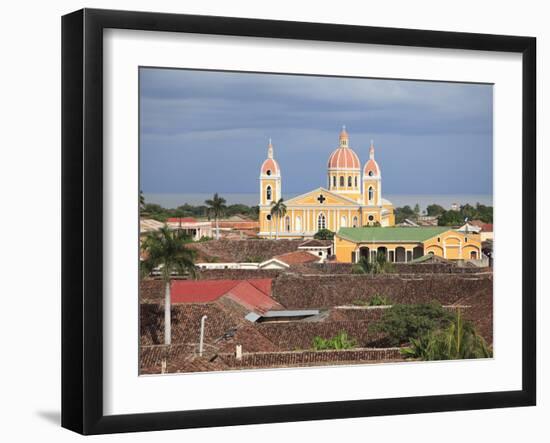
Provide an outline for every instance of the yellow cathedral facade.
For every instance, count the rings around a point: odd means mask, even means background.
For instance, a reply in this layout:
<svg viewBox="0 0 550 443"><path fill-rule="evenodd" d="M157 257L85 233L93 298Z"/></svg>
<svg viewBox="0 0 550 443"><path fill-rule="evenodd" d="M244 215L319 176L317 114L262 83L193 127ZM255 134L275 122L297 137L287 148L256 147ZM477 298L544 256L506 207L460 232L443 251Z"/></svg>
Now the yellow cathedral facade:
<svg viewBox="0 0 550 443"><path fill-rule="evenodd" d="M309 238L322 229L328 229L334 232L347 227L378 226L386 227L395 225L394 208L392 203L382 197L382 179L381 170L375 159L375 150L372 140L369 152L369 158L363 168L357 155L349 144L349 136L344 126L339 136L339 145L329 156L327 164L327 187L320 187L309 192L284 201L286 212L281 218L271 214L273 205L282 197L282 178L280 166L275 159L273 145L269 141L267 157L260 168L260 190L259 209L260 237L269 238Z"/></svg>

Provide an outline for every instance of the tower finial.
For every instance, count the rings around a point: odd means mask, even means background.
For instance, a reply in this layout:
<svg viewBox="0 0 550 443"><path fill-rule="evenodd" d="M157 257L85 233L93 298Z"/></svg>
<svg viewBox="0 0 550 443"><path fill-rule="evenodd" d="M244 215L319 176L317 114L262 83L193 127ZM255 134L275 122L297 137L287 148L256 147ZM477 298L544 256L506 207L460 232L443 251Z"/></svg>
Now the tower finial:
<svg viewBox="0 0 550 443"><path fill-rule="evenodd" d="M370 159L374 159L374 142L372 138L371 141L369 152L369 157Z"/></svg>
<svg viewBox="0 0 550 443"><path fill-rule="evenodd" d="M273 158L273 151L272 140L273 139L269 138L268 149L268 158Z"/></svg>
<svg viewBox="0 0 550 443"><path fill-rule="evenodd" d="M339 137L339 146L342 147L348 147L349 136L348 136L345 125L343 125Z"/></svg>

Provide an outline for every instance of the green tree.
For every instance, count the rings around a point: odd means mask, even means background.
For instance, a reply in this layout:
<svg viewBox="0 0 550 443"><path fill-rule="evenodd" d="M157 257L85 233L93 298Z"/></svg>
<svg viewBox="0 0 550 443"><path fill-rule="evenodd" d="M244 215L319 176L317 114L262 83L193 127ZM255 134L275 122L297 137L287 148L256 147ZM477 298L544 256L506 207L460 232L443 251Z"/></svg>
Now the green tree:
<svg viewBox="0 0 550 443"><path fill-rule="evenodd" d="M214 217L215 221L216 231L216 238L218 241L220 237L219 232L219 218L223 215L226 208L225 204L226 200L218 195L218 193L215 193L212 199L205 200L205 203L208 208L208 214Z"/></svg>
<svg viewBox="0 0 550 443"><path fill-rule="evenodd" d="M276 219L275 225L276 231L276 237L274 238L278 239L278 238L280 219L286 215L287 209L285 204L284 203L283 198L280 198L277 202L273 202L272 205L270 213L272 217Z"/></svg>
<svg viewBox="0 0 550 443"><path fill-rule="evenodd" d="M454 210L445 211L438 219L438 226L459 226L463 224L464 218L460 212Z"/></svg>
<svg viewBox="0 0 550 443"><path fill-rule="evenodd" d="M417 219L420 214L420 207L418 203L416 203L414 207L414 214Z"/></svg>
<svg viewBox="0 0 550 443"><path fill-rule="evenodd" d="M171 278L173 274L186 275L194 277L196 273L194 261L195 257L195 251L187 248L186 245L190 240L188 236L181 231L177 230L170 230L166 225L157 231L149 233L142 244L142 248L145 258L141 263L141 269L142 275L149 275L155 270L159 270L165 286L164 316L165 326L165 345L171 344Z"/></svg>
<svg viewBox="0 0 550 443"><path fill-rule="evenodd" d="M477 210L472 206L469 204L465 204L460 207L460 212L462 216L462 220L463 220L467 217L470 221L476 218L478 214Z"/></svg>
<svg viewBox="0 0 550 443"><path fill-rule="evenodd" d="M430 204L432 205L428 205L426 209L427 211L427 215L430 216L439 216L445 212L445 209L441 206L437 204Z"/></svg>
<svg viewBox="0 0 550 443"><path fill-rule="evenodd" d="M333 240L334 238L335 233L332 231L328 229L321 229L315 234L314 235L314 239L321 240Z"/></svg>
<svg viewBox="0 0 550 443"><path fill-rule="evenodd" d="M481 336L477 332L474 326L471 322L465 322L462 318L460 310L458 310L455 317L448 327L442 330L431 331L417 338L410 339L410 346L401 350L402 355L407 358L411 358L423 360L450 360L484 358L492 358L492 350Z"/></svg>
<svg viewBox="0 0 550 443"><path fill-rule="evenodd" d="M325 339L318 336L314 337L313 344L313 349L317 351L322 350L336 350L349 349L357 346L357 341L349 337L345 331L341 331L338 335L330 339Z"/></svg>
<svg viewBox="0 0 550 443"><path fill-rule="evenodd" d="M401 304L395 304L390 309L385 310L380 320L374 322L370 328L372 331L385 334L390 346L398 346L409 342L413 339L423 336L429 332L448 326L452 319L452 315L447 311L437 302L409 305Z"/></svg>
<svg viewBox="0 0 550 443"><path fill-rule="evenodd" d="M410 218L414 218L415 212L414 214L414 210L408 205L404 205L406 206L395 208L394 215L395 213L395 219L396 223L401 223L406 219Z"/></svg>
<svg viewBox="0 0 550 443"><path fill-rule="evenodd" d="M393 264L387 261L386 254L382 252L378 252L374 261L370 261L365 257L361 257L358 263L352 266L352 273L357 274L378 274L389 273L394 272L395 269Z"/></svg>

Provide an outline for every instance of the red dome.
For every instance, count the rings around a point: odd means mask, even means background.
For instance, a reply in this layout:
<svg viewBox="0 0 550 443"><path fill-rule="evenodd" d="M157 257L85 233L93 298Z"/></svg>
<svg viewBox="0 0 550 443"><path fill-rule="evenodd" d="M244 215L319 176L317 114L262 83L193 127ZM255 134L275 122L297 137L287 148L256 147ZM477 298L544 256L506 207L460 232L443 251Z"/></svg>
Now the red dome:
<svg viewBox="0 0 550 443"><path fill-rule="evenodd" d="M374 176L378 177L380 174L380 169L377 163L374 159L369 159L365 165L364 170L364 176L366 177L370 176Z"/></svg>
<svg viewBox="0 0 550 443"><path fill-rule="evenodd" d="M351 149L346 147L338 147L330 156L328 162L328 169L360 169L360 162L358 157L355 152Z"/></svg>
<svg viewBox="0 0 550 443"><path fill-rule="evenodd" d="M267 158L263 163L261 167L261 173L266 175L279 175L280 171L278 163L273 159L271 158ZM269 174L268 173L269 170Z"/></svg>

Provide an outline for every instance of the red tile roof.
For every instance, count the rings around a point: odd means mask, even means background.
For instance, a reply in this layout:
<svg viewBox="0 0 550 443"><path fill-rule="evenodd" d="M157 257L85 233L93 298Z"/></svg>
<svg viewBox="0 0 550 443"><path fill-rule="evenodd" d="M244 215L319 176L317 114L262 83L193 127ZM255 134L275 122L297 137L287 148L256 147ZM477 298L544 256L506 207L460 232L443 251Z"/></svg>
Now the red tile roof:
<svg viewBox="0 0 550 443"><path fill-rule="evenodd" d="M208 303L213 302L225 296L247 309L252 311L263 312L275 308L281 307L277 302L270 297L272 279L252 279L250 280L176 280L172 281L171 290L171 297L172 303Z"/></svg>
<svg viewBox="0 0 550 443"><path fill-rule="evenodd" d="M305 251L295 251L284 254L276 256L274 258L288 264L289 265L315 262L319 261L319 257L317 257L310 253Z"/></svg>
<svg viewBox="0 0 550 443"><path fill-rule="evenodd" d="M241 281L235 280L174 280L171 284L171 297L172 303L207 303L216 300L230 291L234 287Z"/></svg>
<svg viewBox="0 0 550 443"><path fill-rule="evenodd" d="M248 282L265 294L269 296L271 296L272 288L272 279L266 278L262 279L253 279L247 280Z"/></svg>
<svg viewBox="0 0 550 443"><path fill-rule="evenodd" d="M481 227L481 231L484 232L493 232L493 224L483 224Z"/></svg>
<svg viewBox="0 0 550 443"><path fill-rule="evenodd" d="M260 312L265 312L280 306L277 302L254 286L248 281L243 281L230 290L228 297L249 310Z"/></svg>

